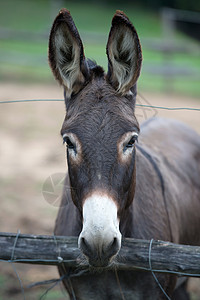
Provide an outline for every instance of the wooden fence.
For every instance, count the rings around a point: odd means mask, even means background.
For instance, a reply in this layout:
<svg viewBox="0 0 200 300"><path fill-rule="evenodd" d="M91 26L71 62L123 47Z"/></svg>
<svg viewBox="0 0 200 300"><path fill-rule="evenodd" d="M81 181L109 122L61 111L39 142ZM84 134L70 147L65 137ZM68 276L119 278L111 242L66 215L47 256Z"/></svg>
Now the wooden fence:
<svg viewBox="0 0 200 300"><path fill-rule="evenodd" d="M195 277L200 277L200 247L184 245L180 245L167 242L154 240L149 241L145 240L129 239L125 238L122 242L122 247L115 264L118 269L137 270L171 273L178 273L179 275ZM77 237L45 236L30 235L11 233L0 233L0 261L16 262L34 264L53 265L57 265L63 262L68 266L72 268L89 268L82 263L82 255L77 246Z"/></svg>

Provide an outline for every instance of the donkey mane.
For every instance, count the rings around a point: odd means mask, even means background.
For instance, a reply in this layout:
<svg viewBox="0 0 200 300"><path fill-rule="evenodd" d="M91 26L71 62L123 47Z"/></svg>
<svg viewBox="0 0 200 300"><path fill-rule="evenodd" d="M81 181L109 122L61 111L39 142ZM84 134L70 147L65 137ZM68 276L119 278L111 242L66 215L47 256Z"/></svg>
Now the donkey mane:
<svg viewBox="0 0 200 300"><path fill-rule="evenodd" d="M104 72L105 72L103 68L101 66L97 65L96 61L89 59L87 59L87 63L90 71L91 71L93 76L96 77L100 77L104 76Z"/></svg>

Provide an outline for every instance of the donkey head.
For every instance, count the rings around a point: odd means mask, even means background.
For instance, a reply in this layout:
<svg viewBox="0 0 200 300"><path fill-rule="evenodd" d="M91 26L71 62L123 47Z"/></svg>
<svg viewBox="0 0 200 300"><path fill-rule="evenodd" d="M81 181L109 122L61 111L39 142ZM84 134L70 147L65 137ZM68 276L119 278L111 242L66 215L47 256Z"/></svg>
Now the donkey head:
<svg viewBox="0 0 200 300"><path fill-rule="evenodd" d="M120 219L133 200L135 187L135 145L139 132L139 126L134 114L136 91L136 82L140 73L142 57L140 43L136 31L130 21L123 12L117 11L113 19L107 45L108 71L106 75L103 69L91 61L85 59L82 42L69 11L63 9L56 18L51 31L49 43L49 61L55 78L64 86L66 110L66 115L61 132L63 139L67 146L67 158L72 200L79 210L83 225L79 238L79 247L87 257L90 265L98 267L107 266L120 249L121 243L121 234L119 228Z"/></svg>

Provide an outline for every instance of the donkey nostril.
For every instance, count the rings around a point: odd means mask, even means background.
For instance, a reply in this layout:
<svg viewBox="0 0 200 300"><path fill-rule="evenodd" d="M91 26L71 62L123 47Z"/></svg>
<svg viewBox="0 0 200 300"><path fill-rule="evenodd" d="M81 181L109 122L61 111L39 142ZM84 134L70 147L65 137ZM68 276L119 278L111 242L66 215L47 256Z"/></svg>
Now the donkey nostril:
<svg viewBox="0 0 200 300"><path fill-rule="evenodd" d="M107 248L107 249L104 250L104 253L107 255L105 256L111 257L117 254L119 250L120 247L119 242L117 238L118 237L115 237L112 242L111 242Z"/></svg>
<svg viewBox="0 0 200 300"><path fill-rule="evenodd" d="M81 239L81 244L84 245L86 244L85 239L83 236Z"/></svg>
<svg viewBox="0 0 200 300"><path fill-rule="evenodd" d="M113 240L113 242L111 246L113 248L117 246L118 242L117 243L117 239L116 236Z"/></svg>
<svg viewBox="0 0 200 300"><path fill-rule="evenodd" d="M92 253L92 250L89 244L83 236L80 241L80 248L85 255L88 256Z"/></svg>
<svg viewBox="0 0 200 300"><path fill-rule="evenodd" d="M119 249L119 243L117 238L116 236L113 240L113 242L111 246L111 248L117 252Z"/></svg>
<svg viewBox="0 0 200 300"><path fill-rule="evenodd" d="M87 248L88 245L84 237L82 237L80 243L80 248L82 249Z"/></svg>

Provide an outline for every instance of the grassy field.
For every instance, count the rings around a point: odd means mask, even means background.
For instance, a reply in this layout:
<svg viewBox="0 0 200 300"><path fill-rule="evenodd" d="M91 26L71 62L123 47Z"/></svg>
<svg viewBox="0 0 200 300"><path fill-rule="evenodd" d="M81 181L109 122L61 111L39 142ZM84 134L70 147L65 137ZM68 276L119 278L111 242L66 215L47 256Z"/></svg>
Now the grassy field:
<svg viewBox="0 0 200 300"><path fill-rule="evenodd" d="M112 17L116 9L121 9L129 16L136 28L143 44L143 39L147 38L162 39L162 31L160 17L158 13L131 5L119 4L101 4L96 1L85 2L65 1L56 1L44 0L42 1L9 0L5 1L0 1L0 28L7 28L12 30L12 34L3 37L0 41L0 80L37 81L49 82L53 79L49 69L47 57L48 47L48 34L50 30L52 22L62 5L70 10L76 24L84 41L86 56L95 60L106 69L107 67L107 60L105 50L106 43ZM180 74L168 81L166 77L158 74L152 75L152 73L146 71L145 66L138 84L140 89L154 91L171 91L186 94L198 97L200 93L199 77L183 76ZM153 69L156 67L160 68L165 63L170 63L175 67L184 67L186 70L192 68L196 70L200 63L200 56L197 54L174 54L169 60L160 52L155 51L143 46L143 65ZM175 38L187 44L194 44L194 42L178 33ZM25 32L28 37L24 39L17 31ZM39 38L40 34L46 32L44 38ZM13 34L13 29L17 32ZM169 83L169 88L166 87Z"/></svg>

